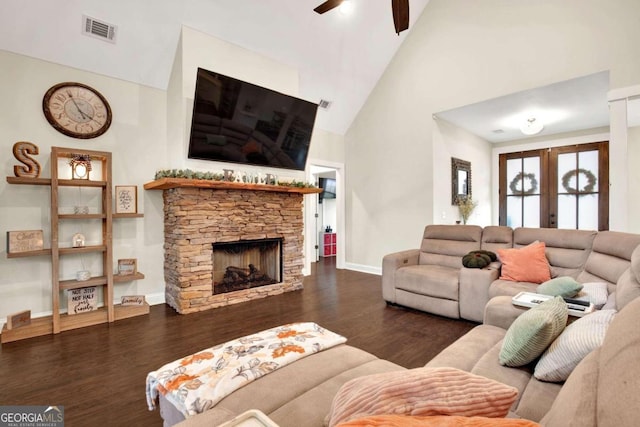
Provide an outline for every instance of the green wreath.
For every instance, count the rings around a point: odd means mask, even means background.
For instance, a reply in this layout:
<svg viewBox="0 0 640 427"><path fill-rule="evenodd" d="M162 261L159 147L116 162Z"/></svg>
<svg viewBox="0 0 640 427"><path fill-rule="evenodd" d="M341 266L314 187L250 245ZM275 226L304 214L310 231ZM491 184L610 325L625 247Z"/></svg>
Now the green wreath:
<svg viewBox="0 0 640 427"><path fill-rule="evenodd" d="M528 195L535 194L538 189L538 182L534 173L529 173L519 172L510 183L509 187L513 195ZM529 181L531 186L529 189L525 190L524 180L526 179L530 180ZM518 189L518 184L522 181L522 189Z"/></svg>
<svg viewBox="0 0 640 427"><path fill-rule="evenodd" d="M581 168L575 170L571 170L564 174L562 178L562 185L566 192L571 194L586 193L591 193L594 191L597 180L595 176L591 171ZM575 176L577 184L579 174L583 174L587 179L587 185L581 190L574 188L569 185L571 178Z"/></svg>

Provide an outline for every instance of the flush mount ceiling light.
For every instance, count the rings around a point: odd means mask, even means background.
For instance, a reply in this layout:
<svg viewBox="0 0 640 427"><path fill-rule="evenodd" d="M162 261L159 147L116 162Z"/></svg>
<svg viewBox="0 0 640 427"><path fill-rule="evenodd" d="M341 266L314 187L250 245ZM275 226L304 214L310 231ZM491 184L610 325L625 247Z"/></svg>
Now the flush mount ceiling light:
<svg viewBox="0 0 640 427"><path fill-rule="evenodd" d="M339 7L339 11L344 15L349 15L353 12L354 6L352 1L348 0L343 0Z"/></svg>
<svg viewBox="0 0 640 427"><path fill-rule="evenodd" d="M543 124L534 117L532 117L527 119L525 123L520 127L521 132L526 135L535 135L541 132L544 128Z"/></svg>

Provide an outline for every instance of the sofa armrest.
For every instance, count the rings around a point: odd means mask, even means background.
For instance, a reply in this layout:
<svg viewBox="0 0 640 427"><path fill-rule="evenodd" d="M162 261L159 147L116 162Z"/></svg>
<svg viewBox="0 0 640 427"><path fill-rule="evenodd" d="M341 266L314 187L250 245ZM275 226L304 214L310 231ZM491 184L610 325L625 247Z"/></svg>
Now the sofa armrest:
<svg viewBox="0 0 640 427"><path fill-rule="evenodd" d="M523 313L529 308L513 305L511 296L497 296L492 298L486 305L485 310L483 323L489 325L496 326L504 329L508 329L516 318Z"/></svg>
<svg viewBox="0 0 640 427"><path fill-rule="evenodd" d="M465 319L481 323L483 322L484 312L485 307L489 300L489 288L492 282L499 278L501 264L493 261L490 265L482 269L468 268L463 267L460 271L459 284L459 302L460 316Z"/></svg>
<svg viewBox="0 0 640 427"><path fill-rule="evenodd" d="M395 282L395 273L399 268L418 264L420 249L412 249L386 255L383 257L382 270L382 289L383 297L387 302L396 303Z"/></svg>

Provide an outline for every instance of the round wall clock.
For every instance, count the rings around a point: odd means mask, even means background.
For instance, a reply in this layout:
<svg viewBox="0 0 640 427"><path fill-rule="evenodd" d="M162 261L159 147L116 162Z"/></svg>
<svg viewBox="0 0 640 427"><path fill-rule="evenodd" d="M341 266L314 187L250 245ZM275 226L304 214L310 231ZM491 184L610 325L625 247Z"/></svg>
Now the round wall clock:
<svg viewBox="0 0 640 427"><path fill-rule="evenodd" d="M64 82L52 86L45 94L43 100L43 112L48 121L55 129L64 134L76 138L87 139L99 136L106 132L110 126L112 118L111 109L106 99L96 90L84 84L73 82Z"/></svg>

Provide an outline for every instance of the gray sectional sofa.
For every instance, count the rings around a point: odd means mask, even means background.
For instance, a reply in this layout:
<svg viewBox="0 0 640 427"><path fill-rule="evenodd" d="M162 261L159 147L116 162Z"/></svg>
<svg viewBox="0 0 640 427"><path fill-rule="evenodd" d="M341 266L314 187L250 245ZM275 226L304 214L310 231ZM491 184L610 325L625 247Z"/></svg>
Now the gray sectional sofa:
<svg viewBox="0 0 640 427"><path fill-rule="evenodd" d="M520 248L536 241L544 242L546 246L546 255L551 268L551 277L570 276L581 282L599 281L608 283L610 295L614 293L617 281L629 266L632 252L640 243L640 235L610 231L592 231L536 228L515 228L496 226L481 227L470 225L427 225L424 231L421 247L387 255L383 258L382 273L383 298L388 302L452 318L461 318L478 322L483 322L486 306L493 297L500 296L511 297L522 291L534 292L538 284L500 280L500 263L496 262L483 269L471 269L462 267L462 257L470 251L483 249L493 251L504 248Z"/></svg>
<svg viewBox="0 0 640 427"><path fill-rule="evenodd" d="M610 284L611 296L609 304L620 310L609 327L603 345L583 359L564 383L550 383L539 381L532 376L533 364L516 369L499 365L498 355L508 327L507 316L494 316L502 325L486 323L476 327L427 363L427 367L453 367L496 380L517 388L520 396L511 409L510 417L531 419L546 427L637 426L640 407L640 328L640 246L640 236L623 233L525 229L512 231L504 227L488 227L483 230L470 226L460 226L458 233L442 225L425 231L426 240L423 262L445 260L441 264L459 273L460 282L468 284L452 260L475 244L486 248L521 246L537 239L548 240L548 257L555 275L570 274L582 280L605 280ZM344 344L307 357L258 379L226 397L212 409L178 423L180 427L197 426L214 426L229 420L249 409L260 409L281 427L322 426L336 392L348 380L364 375L405 369L348 345ZM467 289L472 295L476 291L486 299L503 287L493 270L500 267L496 264L485 269L474 269L480 289ZM476 316L480 311L464 298L469 296L458 288L457 292L425 298L423 308L447 295L458 295L448 307L449 313ZM179 419L169 405L161 399L160 404L165 425L174 425ZM421 254L406 252L406 264L401 257L385 258L386 263L409 265L409 259L421 260ZM447 279L447 269L436 269L439 282L454 287L455 281ZM391 288L385 288L385 299L395 290ZM452 245L444 236L456 236ZM464 308L466 303L470 303L471 311ZM527 289L527 284L513 284ZM421 351L414 347L406 351Z"/></svg>

